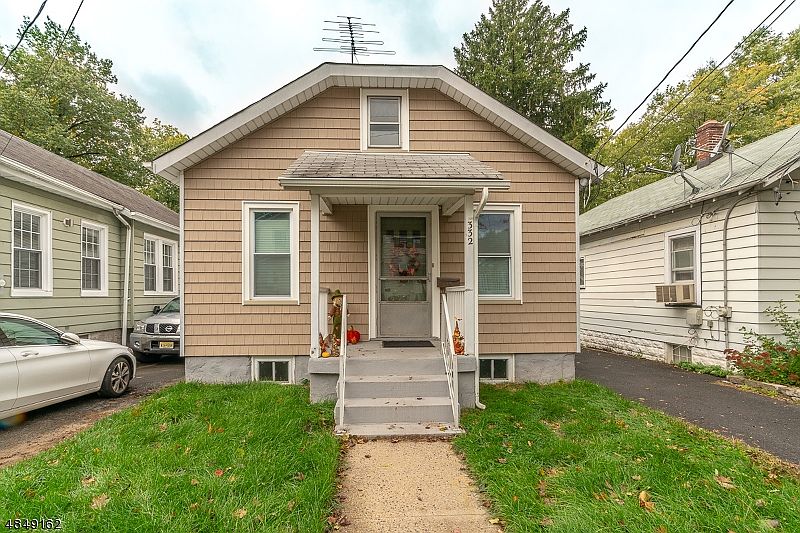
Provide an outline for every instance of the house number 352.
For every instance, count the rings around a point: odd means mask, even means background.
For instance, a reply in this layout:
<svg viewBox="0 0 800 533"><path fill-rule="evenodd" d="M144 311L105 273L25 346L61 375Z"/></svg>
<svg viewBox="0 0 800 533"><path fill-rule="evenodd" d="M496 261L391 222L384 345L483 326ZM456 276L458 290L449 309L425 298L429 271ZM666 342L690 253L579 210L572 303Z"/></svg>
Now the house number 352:
<svg viewBox="0 0 800 533"><path fill-rule="evenodd" d="M473 220L468 220L467 223L466 232L467 244L472 246L473 242Z"/></svg>

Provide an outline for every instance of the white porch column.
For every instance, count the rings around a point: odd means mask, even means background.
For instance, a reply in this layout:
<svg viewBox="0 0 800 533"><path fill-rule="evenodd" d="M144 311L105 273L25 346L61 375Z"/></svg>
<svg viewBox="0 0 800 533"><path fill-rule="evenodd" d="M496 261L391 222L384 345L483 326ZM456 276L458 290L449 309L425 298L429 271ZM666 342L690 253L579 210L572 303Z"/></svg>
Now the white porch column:
<svg viewBox="0 0 800 533"><path fill-rule="evenodd" d="M464 284L467 289L464 295L464 318L462 326L465 339L465 350L468 355L476 355L478 347L478 302L477 269L478 258L477 249L477 223L474 219L474 211L473 196L469 195L464 197Z"/></svg>
<svg viewBox="0 0 800 533"><path fill-rule="evenodd" d="M311 311L311 338L310 355L313 357L320 357L318 340L320 331L319 315L320 279L319 243L320 227L320 198L318 194L311 194Z"/></svg>

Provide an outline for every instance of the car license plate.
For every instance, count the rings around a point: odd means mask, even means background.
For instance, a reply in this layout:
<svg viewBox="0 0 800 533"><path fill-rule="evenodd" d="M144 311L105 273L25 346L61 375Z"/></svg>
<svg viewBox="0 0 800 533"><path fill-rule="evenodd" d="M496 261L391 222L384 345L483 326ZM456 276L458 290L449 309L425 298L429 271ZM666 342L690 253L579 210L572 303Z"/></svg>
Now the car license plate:
<svg viewBox="0 0 800 533"><path fill-rule="evenodd" d="M172 341L163 341L159 342L159 348L162 349L170 349L174 348L174 342Z"/></svg>

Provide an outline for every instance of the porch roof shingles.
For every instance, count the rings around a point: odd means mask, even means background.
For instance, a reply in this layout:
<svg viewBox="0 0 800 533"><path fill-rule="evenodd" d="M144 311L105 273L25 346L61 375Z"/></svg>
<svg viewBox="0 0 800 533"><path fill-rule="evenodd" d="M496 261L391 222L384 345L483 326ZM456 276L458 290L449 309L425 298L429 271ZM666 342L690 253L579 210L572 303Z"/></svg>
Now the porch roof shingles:
<svg viewBox="0 0 800 533"><path fill-rule="evenodd" d="M496 180L503 180L502 174L488 165L465 153L421 152L399 152L395 153L344 151L306 151L286 169L282 177L289 178L326 178L423 179Z"/></svg>

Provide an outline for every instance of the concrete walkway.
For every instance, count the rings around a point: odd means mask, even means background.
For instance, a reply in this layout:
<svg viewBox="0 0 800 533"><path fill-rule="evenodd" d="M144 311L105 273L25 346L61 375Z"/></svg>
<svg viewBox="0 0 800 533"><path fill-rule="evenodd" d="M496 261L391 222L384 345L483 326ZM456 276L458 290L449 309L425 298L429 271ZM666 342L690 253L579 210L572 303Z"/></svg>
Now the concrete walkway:
<svg viewBox="0 0 800 533"><path fill-rule="evenodd" d="M588 350L576 357L576 376L608 387L626 397L721 434L739 439L750 445L761 448L789 462L800 464L800 440L797 436L800 425L800 404L795 404L726 386L725 381L717 377L685 371L663 363Z"/></svg>
<svg viewBox="0 0 800 533"><path fill-rule="evenodd" d="M431 532L454 533L485 533L502 531L498 525L493 525L464 466L447 441L404 441L374 440L354 445L347 452L342 479L342 513L350 523L343 530L354 533Z"/></svg>

